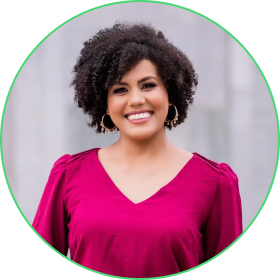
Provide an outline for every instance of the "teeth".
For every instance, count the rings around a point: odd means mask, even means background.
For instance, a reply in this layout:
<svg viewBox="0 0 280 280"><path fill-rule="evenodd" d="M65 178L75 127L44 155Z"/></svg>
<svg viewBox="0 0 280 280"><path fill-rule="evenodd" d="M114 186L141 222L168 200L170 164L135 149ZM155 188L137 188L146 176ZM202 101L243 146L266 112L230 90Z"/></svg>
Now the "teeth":
<svg viewBox="0 0 280 280"><path fill-rule="evenodd" d="M140 119L147 118L151 116L152 114L150 112L147 112L143 113L130 115L127 117L129 120Z"/></svg>

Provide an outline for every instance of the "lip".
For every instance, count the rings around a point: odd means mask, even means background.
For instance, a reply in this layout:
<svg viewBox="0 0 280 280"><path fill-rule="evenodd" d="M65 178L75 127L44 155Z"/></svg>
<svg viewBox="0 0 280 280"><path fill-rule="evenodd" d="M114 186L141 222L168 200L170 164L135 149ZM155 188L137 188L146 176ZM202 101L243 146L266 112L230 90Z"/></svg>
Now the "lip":
<svg viewBox="0 0 280 280"><path fill-rule="evenodd" d="M144 109L137 111L132 111L126 114L125 113L125 117L130 116L128 115L138 114L142 113L147 112L153 113L153 111Z"/></svg>
<svg viewBox="0 0 280 280"><path fill-rule="evenodd" d="M126 120L128 120L130 123L135 124L140 124L145 123L149 121L153 115L153 113L151 116L147 118L139 119L129 120L127 117Z"/></svg>

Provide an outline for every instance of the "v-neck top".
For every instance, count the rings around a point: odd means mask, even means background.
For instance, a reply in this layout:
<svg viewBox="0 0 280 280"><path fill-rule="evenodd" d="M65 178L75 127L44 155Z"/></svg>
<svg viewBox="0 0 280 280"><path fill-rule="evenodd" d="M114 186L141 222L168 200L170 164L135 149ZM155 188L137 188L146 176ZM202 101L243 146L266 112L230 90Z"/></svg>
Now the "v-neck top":
<svg viewBox="0 0 280 280"><path fill-rule="evenodd" d="M200 264L218 254L231 244L242 232L242 219L241 202L238 184L238 178L229 165L212 161L197 153L193 153L192 157L172 180L147 199L138 203L134 203L125 196L117 187L106 172L98 158L98 151L100 147L72 155L64 155L56 161L50 173L32 225L39 234L52 246L61 253L66 255L69 247L71 259L79 264L96 271L116 276L138 278L159 277L184 271Z"/></svg>

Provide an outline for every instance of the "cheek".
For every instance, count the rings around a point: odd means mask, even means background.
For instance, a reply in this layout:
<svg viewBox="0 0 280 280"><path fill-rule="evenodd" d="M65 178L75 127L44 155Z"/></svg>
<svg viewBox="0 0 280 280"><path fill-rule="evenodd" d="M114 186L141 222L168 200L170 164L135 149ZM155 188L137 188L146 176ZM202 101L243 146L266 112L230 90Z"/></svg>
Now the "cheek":
<svg viewBox="0 0 280 280"><path fill-rule="evenodd" d="M155 109L157 114L162 114L166 116L166 115L168 111L169 104L168 97L167 93L163 92L159 92L159 93L155 95L150 98L150 102L153 106Z"/></svg>
<svg viewBox="0 0 280 280"><path fill-rule="evenodd" d="M112 96L107 100L108 104L108 109L110 114L112 118L117 118L121 116L122 116L124 107L124 99L119 96Z"/></svg>

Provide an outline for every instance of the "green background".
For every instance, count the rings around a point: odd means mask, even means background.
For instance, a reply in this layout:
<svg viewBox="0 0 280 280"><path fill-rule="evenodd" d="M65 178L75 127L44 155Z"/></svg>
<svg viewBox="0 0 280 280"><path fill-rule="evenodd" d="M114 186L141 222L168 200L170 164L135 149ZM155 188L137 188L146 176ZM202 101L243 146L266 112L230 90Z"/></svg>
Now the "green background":
<svg viewBox="0 0 280 280"><path fill-rule="evenodd" d="M181 1L160 1L155 3L166 4L182 8L197 14L209 20L219 26L235 39L247 52L256 64L266 82L274 104L277 121L279 124L280 97L280 1L240 1L233 0L215 1L211 0ZM279 255L280 247L280 227L279 223L280 203L279 178L280 172L278 158L270 189L264 202L257 215L241 236L226 249L214 258L196 267L180 273L163 277L168 278L209 279L279 279L280 275ZM106 279L121 278L97 272L84 267L63 256L49 245L36 233L19 208L10 188L5 171L2 148L1 150L0 213L0 258L4 267L4 276L13 279L67 279L102 278ZM89 11L110 5L127 2L125 1L102 1L70 0L66 1L52 0L53 1L0 0L0 12L7 41L8 67L7 83L11 88L21 69L30 56L43 41L57 29L71 20ZM5 106L1 120L1 142L2 140L2 128Z"/></svg>

